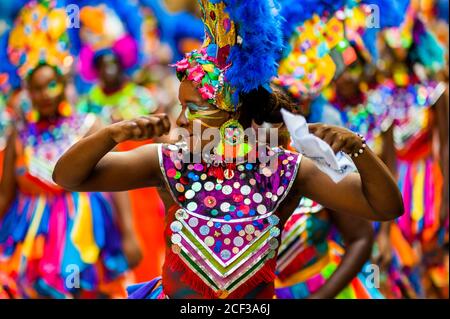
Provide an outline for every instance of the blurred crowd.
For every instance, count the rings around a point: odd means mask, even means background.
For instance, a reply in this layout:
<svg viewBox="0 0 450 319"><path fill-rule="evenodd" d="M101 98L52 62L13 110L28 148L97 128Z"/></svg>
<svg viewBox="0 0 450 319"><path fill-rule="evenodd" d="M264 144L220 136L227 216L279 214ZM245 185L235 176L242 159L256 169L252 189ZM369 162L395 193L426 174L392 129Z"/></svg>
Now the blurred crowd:
<svg viewBox="0 0 450 319"><path fill-rule="evenodd" d="M179 79L172 65L202 44L205 32L198 0L38 0L4 0L0 4L0 298L125 298L127 285L160 277L164 260L165 194L151 188L115 193L78 193L65 191L53 182L52 171L58 158L79 139L112 123L152 114L167 113L174 127L181 108L178 98ZM272 82L274 86L288 93L297 106L293 112L301 114L311 123L322 122L346 127L365 136L368 144L396 176L405 203L405 214L394 222L378 223L363 233L345 226L345 220L317 204L305 199L285 226L277 271L278 298L448 298L448 185L448 41L448 0L398 0L406 6L397 26L387 24L374 30L366 26L368 12L355 4L346 9L334 8L304 17L293 12L285 15L286 52L280 60L279 77ZM341 265L349 269L349 250L365 258L342 291L314 295ZM344 21L345 35L323 55L321 43L332 43L335 21ZM149 141L121 143L115 151L124 152L145 144L169 141L167 137ZM304 56L294 48L316 41L314 52ZM379 275L371 286L366 276L374 272ZM332 256L327 264L323 264L323 255ZM381 22L387 18L381 6ZM289 1L280 0L281 6L289 6ZM334 279L325 291L332 292ZM293 246L294 237L302 243Z"/></svg>

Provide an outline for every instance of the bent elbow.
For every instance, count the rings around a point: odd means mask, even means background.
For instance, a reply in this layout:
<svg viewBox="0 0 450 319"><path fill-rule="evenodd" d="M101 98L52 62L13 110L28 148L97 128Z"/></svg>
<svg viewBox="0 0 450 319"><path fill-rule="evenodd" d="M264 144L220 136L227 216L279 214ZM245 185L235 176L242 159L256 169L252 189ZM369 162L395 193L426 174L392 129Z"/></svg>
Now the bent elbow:
<svg viewBox="0 0 450 319"><path fill-rule="evenodd" d="M64 176L65 175L61 173L61 169L58 168L58 164L57 164L52 174L52 176L53 182L62 188L68 191L75 191L75 189L77 185L73 185L75 184L69 182Z"/></svg>
<svg viewBox="0 0 450 319"><path fill-rule="evenodd" d="M399 200L397 203L393 203L392 207L382 212L379 217L382 217L377 221L384 222L391 221L401 217L404 213L404 206L403 201Z"/></svg>

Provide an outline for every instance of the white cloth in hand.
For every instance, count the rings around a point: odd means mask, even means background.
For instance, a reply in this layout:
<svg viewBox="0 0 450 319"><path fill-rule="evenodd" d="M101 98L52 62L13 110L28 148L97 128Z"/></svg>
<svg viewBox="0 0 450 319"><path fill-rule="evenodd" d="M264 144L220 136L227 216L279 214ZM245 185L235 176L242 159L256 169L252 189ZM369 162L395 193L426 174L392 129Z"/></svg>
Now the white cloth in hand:
<svg viewBox="0 0 450 319"><path fill-rule="evenodd" d="M291 145L300 153L313 161L320 170L326 174L336 183L338 183L349 174L358 170L348 155L342 152L335 153L329 144L309 132L308 125L304 117L300 115L295 115L283 109L281 111L286 126L291 136Z"/></svg>

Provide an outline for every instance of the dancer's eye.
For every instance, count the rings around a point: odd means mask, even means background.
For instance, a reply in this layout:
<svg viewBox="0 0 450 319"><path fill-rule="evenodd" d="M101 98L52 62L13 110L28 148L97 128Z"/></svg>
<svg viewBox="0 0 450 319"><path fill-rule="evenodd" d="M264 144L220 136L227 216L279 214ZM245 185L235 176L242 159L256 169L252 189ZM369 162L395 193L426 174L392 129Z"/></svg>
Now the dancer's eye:
<svg viewBox="0 0 450 319"><path fill-rule="evenodd" d="M202 111L206 111L212 109L208 106L201 106L197 104L190 102L191 103L187 103L188 109L192 112Z"/></svg>

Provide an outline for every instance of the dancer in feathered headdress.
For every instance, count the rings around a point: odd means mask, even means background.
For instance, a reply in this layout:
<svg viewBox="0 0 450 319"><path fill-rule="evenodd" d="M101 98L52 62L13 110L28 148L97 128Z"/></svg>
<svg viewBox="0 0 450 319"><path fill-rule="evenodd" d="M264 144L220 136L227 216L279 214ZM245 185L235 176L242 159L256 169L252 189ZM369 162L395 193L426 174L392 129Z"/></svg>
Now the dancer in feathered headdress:
<svg viewBox="0 0 450 319"><path fill-rule="evenodd" d="M136 85L129 77L139 68L143 60L142 47L142 28L143 20L138 5L123 1L99 0L84 0L73 3L80 7L80 28L75 28L71 34L77 55L77 67L80 74L81 80L94 85L83 98L77 108L82 112L92 112L101 116L105 123L109 123L120 120L153 113L158 107L155 97L146 88Z"/></svg>
<svg viewBox="0 0 450 319"><path fill-rule="evenodd" d="M397 221L403 235L411 245L420 246L423 255L419 257L420 265L415 268L416 274L404 267L405 271L411 274L411 279L416 281L416 293L423 298L427 294L420 273L425 274L428 267L429 255L435 256L441 251L442 241L448 231L448 123L440 119L448 118L447 84L437 80L440 73L445 67L445 50L423 21L420 11L421 1L411 1L404 23L399 27L387 30L384 34L385 44L385 71L387 79L381 87L391 95L388 111L387 121L393 132L392 150L397 156L396 169L405 204L405 215Z"/></svg>
<svg viewBox="0 0 450 319"><path fill-rule="evenodd" d="M68 148L84 136L95 131L97 126L94 115L77 115L65 97L65 76L73 62L66 26L67 16L63 1L38 0L29 2L21 9L7 38L6 57L23 83L32 106L25 118L14 122L4 154L5 167L0 184L0 272L4 271L16 282L21 298L66 298L121 297L124 293L124 274L137 260L130 257L131 246L128 241L128 251L122 247L122 241L131 238L126 228L129 215L120 214L127 209L121 196L101 193L86 193L66 191L53 182L52 173L57 160Z"/></svg>
<svg viewBox="0 0 450 319"><path fill-rule="evenodd" d="M170 124L166 116L143 117L114 124L82 141L62 157L53 176L58 183L76 188L99 189L131 189L165 184L163 190L169 210L166 215L166 252L162 279L128 289L131 298L272 298L274 294L274 278L282 225L303 196L302 189L309 189L311 198L320 199L336 210L375 219L393 219L401 213L401 200L393 178L366 146L360 136L338 127L330 127L322 134L322 126L317 126L316 138L308 135L316 143L327 149L327 155L332 156L331 144L335 150L351 153L361 174L353 174L337 185L308 159L297 153L278 148L278 142L270 146L263 142L263 132L256 139L246 135L243 129L262 122L280 123L280 108L291 108L284 94L270 88L271 79L276 75L282 44L281 24L275 0L199 0L206 33L203 48L190 53L175 66L180 80L179 98L182 108L177 121L183 139L175 144L151 145L119 155L110 153L118 142L161 136L170 131ZM353 194L353 200L343 198L349 193ZM338 144L337 135L346 145ZM377 205L377 209L371 208L369 202ZM327 146L318 136L329 142Z"/></svg>
<svg viewBox="0 0 450 319"><path fill-rule="evenodd" d="M299 206L286 223L283 232L277 267L276 293L278 298L289 299L317 298L372 299L384 298L377 289L367 286L366 274L362 270L370 254L372 247L373 235L370 222L353 219L326 209L320 205L305 198L300 202ZM284 56L280 63L279 75L273 82L284 88L299 106L297 112L304 114L309 122L320 122L332 125L343 125L339 111L335 109L322 93L349 66L357 59L357 47L363 43L360 36L365 30L349 25L348 21L355 18L356 13L365 20L367 16L361 5L349 7L345 1L283 1L281 13L285 16L285 39L287 43ZM333 228L337 228L341 236L346 237L345 250L338 238L332 238Z"/></svg>

